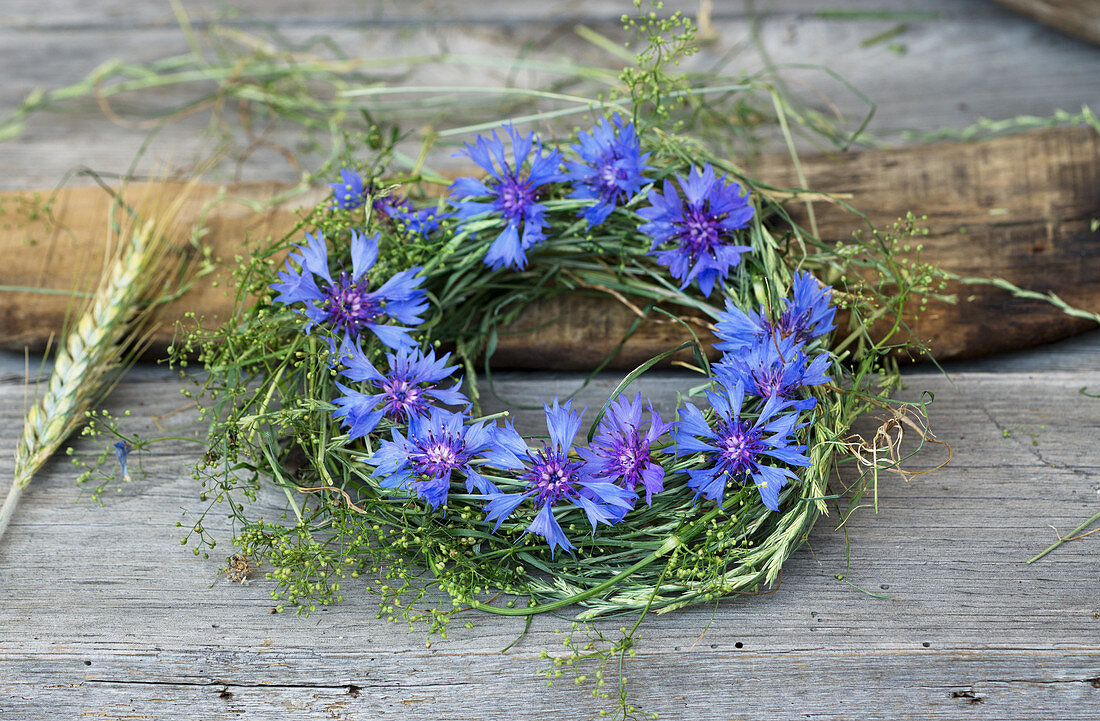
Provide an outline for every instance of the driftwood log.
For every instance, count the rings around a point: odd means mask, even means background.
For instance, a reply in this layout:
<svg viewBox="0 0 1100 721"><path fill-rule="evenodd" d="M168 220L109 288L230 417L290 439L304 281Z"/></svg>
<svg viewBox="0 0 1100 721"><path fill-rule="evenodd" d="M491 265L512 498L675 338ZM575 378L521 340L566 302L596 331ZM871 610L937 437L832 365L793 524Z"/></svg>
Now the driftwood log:
<svg viewBox="0 0 1100 721"><path fill-rule="evenodd" d="M950 143L802 158L808 188L840 195L865 213L876 227L886 227L910 211L927 217L922 259L962 276L999 277L1036 292L1054 292L1070 304L1100 312L1100 234L1090 226L1100 215L1100 137L1090 129L1048 129L980 143ZM106 241L111 197L102 188L82 187L47 193L8 193L0 195L0 252L0 285L69 291L91 288L97 278ZM958 295L956 304L933 303L919 316L908 317L917 337L928 345L937 359L974 357L1053 341L1095 326L1091 322L1069 317L1045 302L1021 300L992 286L952 284L946 291ZM537 304L501 335L494 365L521 368L591 368L606 358L635 319L632 311L613 298L578 295ZM253 201L268 200L283 189L274 185L240 185L227 188L201 185L179 219L182 224L204 223L214 257L227 261L248 250L250 241L290 231L298 220L297 208L317 201L321 192L257 212L247 202L214 199L222 196ZM61 328L70 301L65 293L0 292L0 348L39 348ZM168 309L157 344L170 343L175 323L191 311L210 325L230 312L233 294L224 269L207 277ZM677 324L655 320L643 323L617 355L612 367L632 367L687 337ZM830 203L814 204L820 235L827 240L845 240L862 225L858 218ZM764 157L755 172L774 187L798 187L790 162L784 157ZM140 206L143 196L164 192L162 185L129 187L126 201ZM803 201L789 202L794 216L806 213Z"/></svg>

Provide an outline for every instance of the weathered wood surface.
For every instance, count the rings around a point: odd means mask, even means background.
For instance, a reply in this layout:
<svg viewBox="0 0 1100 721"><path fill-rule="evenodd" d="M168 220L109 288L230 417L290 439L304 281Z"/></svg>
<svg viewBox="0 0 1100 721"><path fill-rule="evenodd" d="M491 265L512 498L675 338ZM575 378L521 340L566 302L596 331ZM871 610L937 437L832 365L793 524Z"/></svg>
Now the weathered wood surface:
<svg viewBox="0 0 1100 721"><path fill-rule="evenodd" d="M906 130L920 133L969 126L981 116L998 120L1024 115L1048 116L1058 108L1076 112L1083 103L1098 104L1097 49L1040 26L986 0L850 1L839 5L848 15L814 0L779 0L751 5L731 1L714 3L708 36L713 39L688 65L700 69L721 67L733 77L764 67L753 36L790 85L820 111L860 119L869 107L864 100L820 71L791 65L822 65L837 72L877 104L870 130L886 141L907 140ZM223 2L219 0L188 0L182 4L200 30L213 22L260 36L270 30L301 47L328 36L348 53L367 58L448 52L484 58L505 58L560 59L617 67L618 60L573 35L573 27L582 23L614 39L623 39L618 20L626 4L618 0L517 4L503 0L469 3L448 0L394 3L336 0L306 8L291 0ZM16 109L31 91L73 84L107 61L145 62L188 50L167 2L8 0L0 11L0 64L7 72L0 93L0 113ZM0 189L55 187L69 171L87 167L108 175L129 170L149 128L111 122L92 101L65 104L63 111L30 117L25 134L1 146L6 171L0 178ZM453 85L514 83L523 86L547 81L548 75L531 72L516 74L491 68L450 68L433 66L413 70L401 77L408 84ZM203 142L208 116L197 115L160 133L138 172L162 171L164 162L184 162ZM297 181L299 172L269 146L257 148L242 167L229 168L223 180ZM178 103L192 88L143 95L145 103ZM295 148L300 139L275 126L265 139ZM665 6L693 13L701 6L694 0L677 0ZM901 25L902 32L889 42L867 42Z"/></svg>
<svg viewBox="0 0 1100 721"><path fill-rule="evenodd" d="M852 567L846 570L844 537L824 520L788 565L778 592L650 619L629 672L635 701L667 718L1080 719L1100 716L1100 615L1096 535L1069 544L1036 565L1022 564L1030 555L1099 510L1098 401L1077 392L1100 393L1096 333L1046 348L955 365L954 386L930 371L909 372L906 398L935 389L934 430L956 450L952 466L908 483L883 481L880 513L858 515L850 524ZM31 485L0 549L0 718L316 718L501 719L592 718L600 706L566 682L546 689L537 652L558 647L554 619L540 619L522 644L500 656L521 625L482 617L426 649L422 637L374 618L374 603L350 589L345 603L304 619L268 613L270 584L260 578L242 587L218 577L219 560L197 560L179 542L178 520L201 507L187 470L199 451L184 444L155 448L144 460L148 478L94 508L72 484L76 472L60 457ZM924 131L969 125L979 114L997 119L1098 103L1095 49L1039 27L983 0L890 3L888 9L939 13L936 20L823 18L812 0L775 0L759 37L775 62L827 62L878 102L875 129L894 140L905 127ZM421 3L364 4L343 0L316 6L248 0L234 24L247 30L270 24L296 41L325 33L378 54L440 49L509 57L527 40L535 53L590 58L596 53L577 42L556 45L578 20L613 34L621 4L599 0L582 3L433 3L429 19ZM0 10L0 109L13 108L30 89L70 83L107 58L153 59L185 48L165 3L8 0ZM107 173L125 171L146 133L112 125L87 106L76 114L39 116L19 140L0 146L4 188L52 187L68 169L85 164ZM142 431L184 403L171 372L147 367L134 372L112 397L111 409L133 409L132 429ZM740 46L734 65L759 67L747 41L753 17L738 3L715 3L716 44L699 57L704 63ZM23 404L23 358L0 355L0 447L15 447ZM532 374L502 380L504 395L523 398L573 389L577 376ZM289 168L273 153L256 157L240 174L244 180L289 180ZM179 158L195 147L199 121L166 135L154 158ZM859 43L903 22L908 53L894 57L881 42L864 48ZM835 88L806 83L806 92L853 114L859 101ZM645 384L666 410L679 378L661 374ZM598 403L614 381L601 378L585 398ZM891 599L870 598L835 579L847 571L849 581ZM849 0L843 8L881 11L880 0ZM0 475L10 476L11 456L0 454ZM221 3L186 2L198 14ZM470 78L447 76L432 81L466 83Z"/></svg>
<svg viewBox="0 0 1100 721"><path fill-rule="evenodd" d="M1096 536L1080 539L1030 567L1024 561L1099 509L1100 401L1078 394L1081 387L1100 393L1100 335L1092 333L1057 347L964 364L949 380L931 371L909 372L905 399L933 390L932 428L955 452L949 467L906 483L885 477L880 484L880 511L858 513L849 524L851 567L845 568L845 537L824 518L786 567L777 592L648 619L628 671L635 700L664 718L1019 719L1084 719L1100 715L1100 570ZM76 474L64 457L52 463L30 488L0 550L0 716L6 719L52 718L277 718L530 719L594 717L600 706L568 682L546 688L538 652L558 649L564 621L541 618L522 642L504 655L497 653L518 635L522 623L473 615L473 629L453 628L449 639L432 641L376 617L372 599L357 592L364 580L344 585L345 602L304 619L270 614L269 581L234 584L217 575L223 558L197 559L181 544L175 523L202 508L188 470L201 451L187 444L165 444L142 457L147 476L95 507L72 482ZM178 408L180 380L164 368L136 370L109 400L111 410L133 409L129 429L154 433L153 416ZM0 447L14 447L24 391L22 358L0 355ZM497 380L502 397L529 403L535 396L570 392L581 379L578 375L510 374ZM639 386L666 413L691 378L666 372L643 379ZM579 396L583 403L599 404L618 379L603 375ZM260 504L275 518L282 506L275 495L264 495ZM520 427L537 431L537 414L518 410ZM873 598L835 579L838 572L862 588L891 598ZM225 519L209 518L207 525L226 538ZM934 450L918 464L934 465L942 459ZM80 454L98 452L95 443L79 442ZM0 475L10 475L11 460L3 459Z"/></svg>
<svg viewBox="0 0 1100 721"><path fill-rule="evenodd" d="M867 213L873 227L885 229L913 209L926 213L929 235L915 240L924 247L919 259L963 276L1000 277L1037 292L1053 292L1074 306L1100 312L1100 232L1090 229L1092 219L1100 216L1100 136L1090 128L1042 130L979 144L946 143L832 156L806 156L801 161L808 187L838 194ZM0 229L0 253L11 260L0 268L0 286L28 285L63 291L95 287L113 198L98 187L74 187L50 195L50 214L41 212L41 202L26 194L0 194L0 205L8 206L5 227ZM155 338L161 349L171 342L187 313L193 313L209 327L230 315L234 301L228 269L256 241L290 232L301 221L296 209L321 198L321 190L256 214L240 201L213 202L220 195L254 201L271 197L279 188L269 185L200 185L176 223L185 230L201 222L208 232L203 241L226 267L197 281L196 287L166 309L162 332ZM1045 302L1019 300L999 288L952 283L943 291L958 296L958 304L933 302L923 314L907 317L916 336L941 360L979 356L1053 341L1095 326L1091 321L1071 318ZM499 367L579 369L595 367L612 353L637 317L624 304L596 293L538 303L502 334L494 361ZM0 294L0 347L41 349L62 324L69 309L68 297L27 291ZM628 339L611 366L628 369L692 338L681 326L656 313ZM835 204L815 202L820 237L833 242L850 239L853 231L867 232L866 222ZM764 181L776 187L798 187L787 155L762 158L758 168ZM125 196L136 208L150 195L179 191L137 184ZM807 223L803 203L790 202L791 211L804 227Z"/></svg>
<svg viewBox="0 0 1100 721"><path fill-rule="evenodd" d="M1092 0L995 0L1002 5L1073 36L1086 40L1095 44L1100 44L1100 7Z"/></svg>

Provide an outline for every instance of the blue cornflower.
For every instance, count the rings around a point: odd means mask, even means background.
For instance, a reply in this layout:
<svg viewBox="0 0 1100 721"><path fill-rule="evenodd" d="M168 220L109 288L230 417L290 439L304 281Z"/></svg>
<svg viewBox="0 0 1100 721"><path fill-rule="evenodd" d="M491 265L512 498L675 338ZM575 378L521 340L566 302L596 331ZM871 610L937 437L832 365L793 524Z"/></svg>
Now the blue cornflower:
<svg viewBox="0 0 1100 721"><path fill-rule="evenodd" d="M451 214L443 212L436 208L432 207L417 210L407 198L393 196L385 192L381 192L377 195L372 196L372 212L374 218L401 221L409 232L415 235L427 236L439 228L441 221L451 217Z"/></svg>
<svg viewBox="0 0 1100 721"><path fill-rule="evenodd" d="M654 452L651 448L652 443L671 429L672 423L664 423L647 398L646 407L650 416L649 430L643 431L641 393L631 400L621 397L610 403L589 448L579 448L577 453L587 461L590 474L594 479L616 481L626 489L634 492L639 483L644 486L647 504L652 505L652 495L663 491L664 469L661 464L653 459Z"/></svg>
<svg viewBox="0 0 1100 721"><path fill-rule="evenodd" d="M432 403L469 406L469 401L460 390L461 378L451 388L437 388L436 384L449 377L458 369L458 365L447 366L449 352L437 359L433 350L425 355L422 351L402 349L386 355L390 371L384 375L371 364L359 346L345 340L340 349L341 361L345 367L340 373L353 381L367 382L376 389L376 393L362 393L337 382L337 386L343 394L332 401L340 408L332 414L337 418L343 418L351 439L363 437L375 429L382 417L389 417L392 421L406 423L416 416L427 414Z"/></svg>
<svg viewBox="0 0 1100 721"><path fill-rule="evenodd" d="M790 436L796 429L797 413L789 410L787 402L777 397L769 398L755 420L742 419L741 414L745 393L743 385L737 383L714 392L707 391L707 397L716 414L713 425L708 424L702 412L692 405L686 404L673 430L676 454L681 457L701 452L709 467L702 469L688 469L688 486L701 495L722 505L728 481L735 480L745 484L751 477L765 506L773 511L778 511L778 494L789 480L797 480L797 476L789 469L773 465L777 461L788 465L806 467L812 465L805 453L806 448Z"/></svg>
<svg viewBox="0 0 1100 721"><path fill-rule="evenodd" d="M329 184L333 191L336 206L346 210L351 210L359 207L364 203L367 192L363 181L357 172L347 169L340 169L341 182Z"/></svg>
<svg viewBox="0 0 1100 721"><path fill-rule="evenodd" d="M484 421L469 423L466 414L433 407L427 416L412 416L405 436L395 427L391 429L391 440L382 440L378 449L366 463L377 466L371 475L381 478L379 485L384 488L410 490L435 509L446 504L453 472L464 473L467 493L489 494L498 492L497 487L476 470L474 466L486 463L496 443L495 430Z"/></svg>
<svg viewBox="0 0 1100 721"><path fill-rule="evenodd" d="M809 272L796 273L793 284L791 297L786 303L786 308L780 316L775 325L776 332L782 336L792 335L798 341L808 343L828 333L834 329L835 308L831 305L832 297L832 286L824 286Z"/></svg>
<svg viewBox="0 0 1100 721"><path fill-rule="evenodd" d="M750 246L732 245L734 231L746 227L753 215L754 209L748 202L748 193L742 195L740 186L726 180L726 176L716 177L713 167L707 164L701 172L694 166L687 179L676 176L686 198L686 203L668 179L664 180L663 195L652 188L648 196L650 207L640 208L637 213L648 221L638 229L654 238L650 251L660 264L668 266L672 276L681 281L681 290L695 281L704 295L709 296L716 282L725 280L731 268L739 264L741 254L752 250ZM658 247L669 242L676 244L674 249L658 251Z"/></svg>
<svg viewBox="0 0 1100 721"><path fill-rule="evenodd" d="M127 462L128 456L132 448L131 444L125 441L118 441L113 444L115 452L116 458L121 469L123 481L131 482L131 476L128 470Z"/></svg>
<svg viewBox="0 0 1100 721"><path fill-rule="evenodd" d="M590 133L578 132L579 145L571 146L584 162L565 160L569 179L576 187L567 197L594 200L594 204L584 209L580 214L587 220L590 227L601 224L612 212L620 200L627 200L637 193L649 180L643 174L650 167L645 164L651 154L641 154L639 141L633 123L625 123L617 112L609 123L601 117Z"/></svg>
<svg viewBox="0 0 1100 721"><path fill-rule="evenodd" d="M479 134L474 145L467 144L465 150L457 155L466 155L492 176L484 182L470 177L459 178L450 187L450 197L460 221L466 221L485 213L496 213L505 220L505 227L491 245L484 262L494 270L504 267L523 269L526 265L526 251L544 239L546 207L539 202L541 186L563 180L559 167L562 162L561 153L555 149L543 155L541 143L533 132L523 137L509 124L506 128L512 142L512 161L506 159L503 143L494 130L491 139Z"/></svg>
<svg viewBox="0 0 1100 721"><path fill-rule="evenodd" d="M314 236L307 233L305 246L296 246L298 252L288 255L285 269L277 274L280 282L270 285L280 294L273 300L284 304L303 303L302 314L307 317L306 333L315 325L324 324L338 336L345 336L357 341L360 333L365 328L371 330L383 344L394 349L416 345L409 335L409 329L398 324L418 324L423 321L419 314L427 309L426 292L419 287L423 279L416 276L421 266L398 272L376 290L371 291L365 275L375 263L378 255L377 234L369 238L353 230L351 244L352 273L342 272L334 280L329 270L326 241L321 231ZM318 285L318 279L323 282L323 288Z"/></svg>
<svg viewBox="0 0 1100 721"><path fill-rule="evenodd" d="M550 442L533 451L509 424L497 431L499 454L489 463L499 468L522 471L517 477L527 484L523 492L492 494L485 508L488 521L495 522L494 530L526 500L530 498L538 512L525 532L538 534L546 540L553 553L559 546L571 551L574 547L566 537L553 512L555 505L564 502L581 508L586 514L594 532L597 523L614 524L632 505L632 493L606 480L598 480L591 477L584 461L571 458L572 441L580 426L581 415L572 411L570 400L562 407L556 397L552 406L544 405Z"/></svg>
<svg viewBox="0 0 1100 721"><path fill-rule="evenodd" d="M407 209L397 210L395 217L404 222L408 231L414 235L427 236L439 228L442 221L453 216L449 213L442 212L436 208L424 208L417 210L410 205Z"/></svg>
<svg viewBox="0 0 1100 721"><path fill-rule="evenodd" d="M745 347L758 343L773 334L783 337L792 336L798 343L808 343L830 332L834 327L835 308L831 306L832 286L822 286L810 272L802 272L795 275L790 299L784 299L784 309L776 322L772 323L762 311L742 311L727 299L725 312L719 314L715 333L723 342L715 345L719 350L738 351Z"/></svg>
<svg viewBox="0 0 1100 721"><path fill-rule="evenodd" d="M761 341L725 354L720 361L712 366L714 374L726 385L740 383L750 394L764 398L784 399L802 411L816 406L816 398L797 401L791 399L800 388L827 383L830 379L826 374L831 361L828 353L820 353L809 359L803 351L803 345L792 336L780 338L770 334Z"/></svg>

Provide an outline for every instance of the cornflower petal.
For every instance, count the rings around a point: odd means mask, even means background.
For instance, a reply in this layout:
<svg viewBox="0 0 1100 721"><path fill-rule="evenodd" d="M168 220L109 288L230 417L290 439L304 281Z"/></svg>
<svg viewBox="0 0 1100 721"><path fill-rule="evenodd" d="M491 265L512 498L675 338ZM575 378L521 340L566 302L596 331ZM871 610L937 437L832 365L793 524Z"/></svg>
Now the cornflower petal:
<svg viewBox="0 0 1100 721"><path fill-rule="evenodd" d="M556 396L551 407L544 403L544 411L546 415L548 432L552 443L557 446L564 448L569 448L580 427L581 417L587 408L581 411L581 414L576 414L572 411L571 400L567 401L564 405L560 405Z"/></svg>
<svg viewBox="0 0 1100 721"><path fill-rule="evenodd" d="M117 441L112 445L115 451L116 459L120 467L123 480L127 481L131 481L131 476L128 470L127 462L128 456L132 448L131 444L125 441Z"/></svg>
<svg viewBox="0 0 1100 721"><path fill-rule="evenodd" d="M511 421L506 421L500 426L493 426L494 443L486 455L489 465L504 470L517 470L524 467L524 463L522 459L528 456L530 452L528 445L515 429Z"/></svg>
<svg viewBox="0 0 1100 721"><path fill-rule="evenodd" d="M377 234L368 238L358 231L352 231L351 250L351 258L353 267L352 276L353 281L359 281L363 276L376 263L379 250Z"/></svg>
<svg viewBox="0 0 1100 721"><path fill-rule="evenodd" d="M341 182L329 184L333 191L336 206L348 210L357 208L364 203L366 193L363 181L359 174L349 169L340 169Z"/></svg>
<svg viewBox="0 0 1100 721"><path fill-rule="evenodd" d="M551 548L551 557L559 546L569 552L575 549L566 536L553 514L551 504L545 504L525 531L529 533L534 533L543 537Z"/></svg>
<svg viewBox="0 0 1100 721"><path fill-rule="evenodd" d="M503 493L491 495L483 510L487 512L486 521L494 523L493 532L497 530L503 521L513 513L533 492L529 491L521 493Z"/></svg>
<svg viewBox="0 0 1100 721"><path fill-rule="evenodd" d="M348 427L349 439L353 440L366 436L376 428L384 414L384 410L377 407L379 400L379 394L365 394L345 386L337 382L336 385L343 395L334 399L333 403L339 407L332 414L334 418L344 419L344 425Z"/></svg>

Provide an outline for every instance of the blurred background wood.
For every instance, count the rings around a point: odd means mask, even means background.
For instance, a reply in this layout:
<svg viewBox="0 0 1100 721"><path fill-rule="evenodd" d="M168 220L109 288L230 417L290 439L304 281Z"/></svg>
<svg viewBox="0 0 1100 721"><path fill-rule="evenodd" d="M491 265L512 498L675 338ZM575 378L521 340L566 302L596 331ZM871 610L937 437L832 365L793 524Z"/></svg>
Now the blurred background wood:
<svg viewBox="0 0 1100 721"><path fill-rule="evenodd" d="M1000 4L1035 20L1073 36L1100 45L1100 5L1093 0L996 0Z"/></svg>

